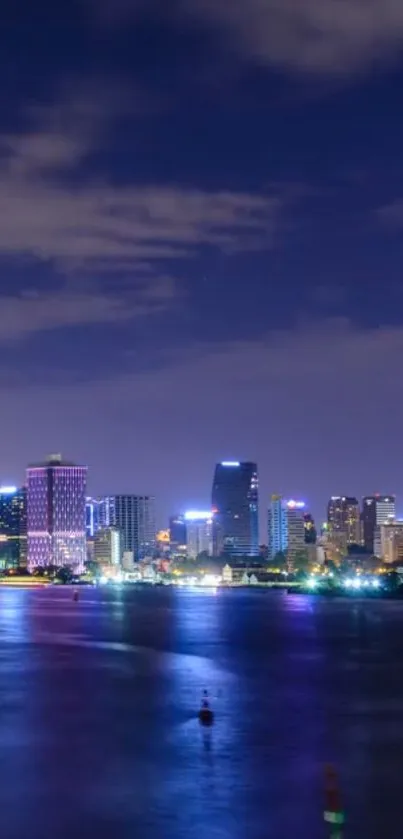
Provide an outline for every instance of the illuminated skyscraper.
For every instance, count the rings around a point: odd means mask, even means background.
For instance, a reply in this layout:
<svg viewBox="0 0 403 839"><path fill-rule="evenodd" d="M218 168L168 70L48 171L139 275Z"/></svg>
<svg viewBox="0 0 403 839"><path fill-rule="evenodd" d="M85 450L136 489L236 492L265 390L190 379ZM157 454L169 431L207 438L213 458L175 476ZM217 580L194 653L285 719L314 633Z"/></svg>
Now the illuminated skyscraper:
<svg viewBox="0 0 403 839"><path fill-rule="evenodd" d="M86 559L86 545L85 512L87 467L63 461L60 455L52 455L46 463L29 466L27 470L28 563L30 567L45 566L52 564L60 566L67 565L81 569Z"/></svg>
<svg viewBox="0 0 403 839"><path fill-rule="evenodd" d="M304 516L305 502L290 500L286 503L287 513L287 558L290 568L292 568L298 554L305 552L306 548L305 537L305 521Z"/></svg>
<svg viewBox="0 0 403 839"><path fill-rule="evenodd" d="M170 517L169 524L169 530L170 550L172 554L182 554L186 551L187 535L187 531L185 519L183 514L179 514Z"/></svg>
<svg viewBox="0 0 403 839"><path fill-rule="evenodd" d="M361 544L361 531L360 510L358 501L355 497L335 496L330 499L328 506L328 526L329 540L335 544L342 552L346 550L348 545L357 544Z"/></svg>
<svg viewBox="0 0 403 839"><path fill-rule="evenodd" d="M277 554L286 554L288 541L287 536L287 510L286 503L280 495L272 495L271 502L268 512L268 552L269 560L274 560Z"/></svg>
<svg viewBox="0 0 403 839"><path fill-rule="evenodd" d="M155 499L151 496L125 495L115 495L102 498L99 505L99 518L101 527L117 527L121 534L121 545L122 553L131 554L134 561L138 561L153 555L155 549L156 531L155 508Z"/></svg>
<svg viewBox="0 0 403 839"><path fill-rule="evenodd" d="M284 554L291 566L298 553L305 551L306 546L305 535L305 503L301 501L285 500L280 495L273 495L268 513L268 537L269 559L273 561L278 554Z"/></svg>
<svg viewBox="0 0 403 839"><path fill-rule="evenodd" d="M18 489L15 487L0 487L0 565L3 567L15 567L25 565L27 560L27 549L26 504L26 492L25 488Z"/></svg>
<svg viewBox="0 0 403 839"><path fill-rule="evenodd" d="M233 462L227 461L216 465L212 493L212 505L214 516L214 531L215 553L223 553L235 557L259 555L258 521L258 476L256 463L250 462Z"/></svg>
<svg viewBox="0 0 403 839"><path fill-rule="evenodd" d="M112 566L119 566L121 562L120 532L115 526L102 529L98 529L94 537L94 559L99 565Z"/></svg>
<svg viewBox="0 0 403 839"><path fill-rule="evenodd" d="M87 538L91 538L95 536L99 528L99 503L97 499L92 498L88 497L86 500L86 532Z"/></svg>
<svg viewBox="0 0 403 839"><path fill-rule="evenodd" d="M387 521L395 518L396 512L396 501L395 496L391 495L387 496L379 495L368 496L363 498L362 518L364 544L367 550L373 553L375 548L374 542L376 529L381 527Z"/></svg>
<svg viewBox="0 0 403 839"><path fill-rule="evenodd" d="M194 511L186 512L184 517L186 522L186 548L187 556L192 559L196 559L199 554L204 553L211 556L213 552L213 516L211 511L202 512Z"/></svg>

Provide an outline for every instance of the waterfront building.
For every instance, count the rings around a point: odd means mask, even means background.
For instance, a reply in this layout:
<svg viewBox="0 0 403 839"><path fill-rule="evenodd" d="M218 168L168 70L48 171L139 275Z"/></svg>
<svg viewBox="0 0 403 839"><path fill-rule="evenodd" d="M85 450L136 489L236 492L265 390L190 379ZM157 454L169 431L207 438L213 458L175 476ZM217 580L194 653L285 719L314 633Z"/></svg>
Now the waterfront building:
<svg viewBox="0 0 403 839"><path fill-rule="evenodd" d="M372 496L363 497L362 512L363 538L365 546L368 552L380 555L381 546L379 527L389 520L395 518L396 512L396 499L394 495L384 495L376 494ZM378 532L376 534L376 528L378 528Z"/></svg>
<svg viewBox="0 0 403 839"><path fill-rule="evenodd" d="M328 514L327 518L329 539L345 553L348 545L361 544L361 530L360 509L358 500L354 497L342 496L333 496L328 503Z"/></svg>
<svg viewBox="0 0 403 839"><path fill-rule="evenodd" d="M187 531L185 519L183 514L176 514L178 515L171 516L169 522L169 538L170 552L173 556L178 555L182 555L186 552L187 536Z"/></svg>
<svg viewBox="0 0 403 839"><path fill-rule="evenodd" d="M106 496L99 501L99 520L101 528L115 527L121 532L121 548L122 554L131 554L133 561L137 562L154 555L156 542L155 498L151 496L125 494L121 495Z"/></svg>
<svg viewBox="0 0 403 839"><path fill-rule="evenodd" d="M200 511L190 511L185 513L186 531L186 552L188 558L195 559L202 553L212 556L213 552L213 516L211 511L202 512Z"/></svg>
<svg viewBox="0 0 403 839"><path fill-rule="evenodd" d="M237 557L259 555L258 498L258 476L256 463L250 462L226 461L216 464L214 476L212 494L212 507L214 515L214 553Z"/></svg>
<svg viewBox="0 0 403 839"><path fill-rule="evenodd" d="M28 541L28 563L29 567L53 565L61 566L68 565L82 570L86 557L85 505L86 493L87 467L64 461L60 455L51 455L46 462L29 466L27 470L27 519Z"/></svg>
<svg viewBox="0 0 403 839"><path fill-rule="evenodd" d="M287 534L287 506L281 495L272 495L268 513L268 558L272 562L279 553L286 554L288 541Z"/></svg>
<svg viewBox="0 0 403 839"><path fill-rule="evenodd" d="M95 561L102 566L111 566L118 567L121 563L120 531L115 527L107 527L98 530L94 537L94 547L93 556Z"/></svg>
<svg viewBox="0 0 403 839"><path fill-rule="evenodd" d="M26 491L25 487L18 489L17 487L3 486L0 490L0 568L9 568L25 566L27 561L27 533L26 510Z"/></svg>

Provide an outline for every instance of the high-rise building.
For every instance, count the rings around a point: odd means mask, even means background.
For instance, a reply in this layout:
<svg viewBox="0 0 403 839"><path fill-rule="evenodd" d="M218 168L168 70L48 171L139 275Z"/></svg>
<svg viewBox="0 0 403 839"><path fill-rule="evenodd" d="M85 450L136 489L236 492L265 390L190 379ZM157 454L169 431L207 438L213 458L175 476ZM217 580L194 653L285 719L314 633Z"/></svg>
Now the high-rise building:
<svg viewBox="0 0 403 839"><path fill-rule="evenodd" d="M86 532L87 538L93 538L99 528L99 504L98 500L93 498L87 497L86 502Z"/></svg>
<svg viewBox="0 0 403 839"><path fill-rule="evenodd" d="M298 553L304 552L306 547L305 534L305 503L301 501L285 500L280 495L273 495L269 509L268 522L268 535L269 559L273 561L280 552L286 556L288 563L292 566Z"/></svg>
<svg viewBox="0 0 403 839"><path fill-rule="evenodd" d="M216 465L213 484L212 497L212 505L214 516L214 531L215 553L222 553L235 557L259 555L258 520L258 476L256 463L245 462L226 461Z"/></svg>
<svg viewBox="0 0 403 839"><path fill-rule="evenodd" d="M281 553L285 555L287 551L288 538L287 537L287 510L286 503L280 495L272 495L271 502L268 512L268 554L269 560L273 561L277 555Z"/></svg>
<svg viewBox="0 0 403 839"><path fill-rule="evenodd" d="M147 557L152 556L155 550L156 529L155 514L155 500L152 496L126 495L107 496L101 499L99 505L99 519L101 528L114 527L118 528L121 534L121 549L123 554L132 554L133 561L139 561Z"/></svg>
<svg viewBox="0 0 403 839"><path fill-rule="evenodd" d="M341 552L345 552L350 544L361 544L361 527L360 510L358 501L355 497L337 496L333 496L328 503L328 534L329 540L339 548Z"/></svg>
<svg viewBox="0 0 403 839"><path fill-rule="evenodd" d="M93 553L94 559L99 565L110 566L120 566L121 560L120 531L113 526L97 530L94 539L94 551Z"/></svg>
<svg viewBox="0 0 403 839"><path fill-rule="evenodd" d="M305 520L304 515L305 503L301 501L289 500L286 504L287 538L287 560L290 568L292 568L298 555L306 552L305 533Z"/></svg>
<svg viewBox="0 0 403 839"><path fill-rule="evenodd" d="M213 554L213 515L210 510L205 512L193 511L185 512L186 530L186 552L188 557L195 560L199 554L204 553L210 556Z"/></svg>
<svg viewBox="0 0 403 839"><path fill-rule="evenodd" d="M85 505L86 491L87 467L63 461L61 455L53 455L44 463L28 466L27 474L28 563L30 567L54 564L58 566L69 565L81 570L86 559Z"/></svg>
<svg viewBox="0 0 403 839"><path fill-rule="evenodd" d="M169 523L170 545L170 552L173 554L181 554L185 553L187 541L187 531L185 519L183 514L179 514L170 517Z"/></svg>
<svg viewBox="0 0 403 839"><path fill-rule="evenodd" d="M26 565L27 557L27 537L26 514L26 492L25 488L18 489L15 487L0 487L0 566L4 568L22 566Z"/></svg>
<svg viewBox="0 0 403 839"><path fill-rule="evenodd" d="M308 545L315 545L317 541L317 533L315 525L315 521L310 513L305 513L304 516L305 538L305 543Z"/></svg>
<svg viewBox="0 0 403 839"><path fill-rule="evenodd" d="M363 497L362 515L363 535L364 545L369 552L373 553L375 550L375 530L390 519L394 519L396 512L396 500L394 495L381 495L377 494L372 496Z"/></svg>
<svg viewBox="0 0 403 839"><path fill-rule="evenodd" d="M381 547L379 553L385 563L403 562L403 522L390 519L379 526Z"/></svg>

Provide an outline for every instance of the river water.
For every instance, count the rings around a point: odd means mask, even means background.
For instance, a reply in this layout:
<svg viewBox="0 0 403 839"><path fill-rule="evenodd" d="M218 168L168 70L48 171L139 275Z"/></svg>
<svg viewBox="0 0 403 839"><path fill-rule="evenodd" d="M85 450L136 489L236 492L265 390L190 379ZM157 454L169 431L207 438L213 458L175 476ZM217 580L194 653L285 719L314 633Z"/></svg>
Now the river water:
<svg viewBox="0 0 403 839"><path fill-rule="evenodd" d="M73 602L71 588L60 588L33 591L0 589L0 824L4 839L105 839L271 839L318 839L327 835L323 821L323 765L333 762L339 773L347 819L345 837L384 839L400 836L403 768L403 603L347 599L333 600L263 591L190 592L178 589L81 589L79 603ZM208 689L217 720L210 732L200 728L197 717L202 689Z"/></svg>

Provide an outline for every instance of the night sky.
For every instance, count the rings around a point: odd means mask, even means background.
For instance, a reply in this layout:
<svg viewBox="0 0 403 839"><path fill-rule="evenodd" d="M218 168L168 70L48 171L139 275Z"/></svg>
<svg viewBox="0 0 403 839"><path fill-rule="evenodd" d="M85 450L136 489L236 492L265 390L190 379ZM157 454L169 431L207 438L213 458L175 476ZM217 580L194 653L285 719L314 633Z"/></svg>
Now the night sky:
<svg viewBox="0 0 403 839"><path fill-rule="evenodd" d="M161 526L171 511L209 505L214 462L223 459L258 460L263 511L271 491L305 499L316 516L322 518L328 495L396 492L403 506L402 434L403 284L403 3L396 0L79 0L3 0L0 31L1 105L0 115L1 481L22 482L26 464L54 451L89 466L89 491L155 493Z"/></svg>

